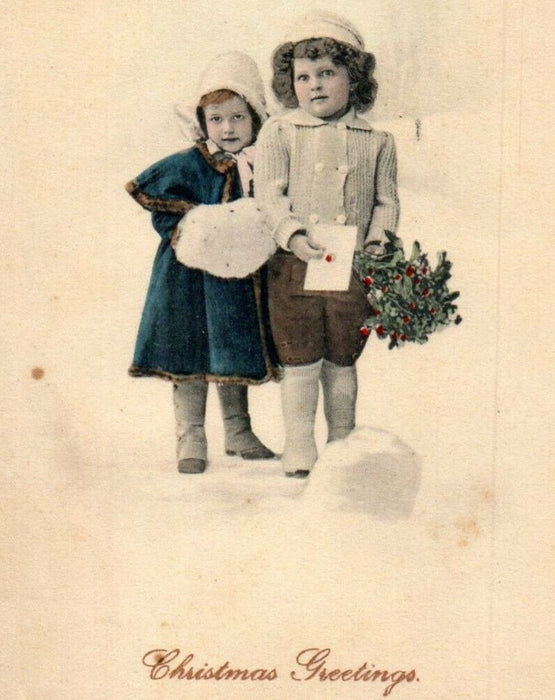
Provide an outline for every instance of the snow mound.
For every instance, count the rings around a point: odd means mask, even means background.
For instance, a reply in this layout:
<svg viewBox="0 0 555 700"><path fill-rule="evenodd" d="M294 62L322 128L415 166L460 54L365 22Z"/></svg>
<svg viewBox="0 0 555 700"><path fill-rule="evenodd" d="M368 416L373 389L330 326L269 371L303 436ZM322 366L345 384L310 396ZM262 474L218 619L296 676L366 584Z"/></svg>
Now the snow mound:
<svg viewBox="0 0 555 700"><path fill-rule="evenodd" d="M330 443L322 453L311 473L303 497L307 507L317 509L366 512L380 519L393 520L410 517L420 483L421 463L417 454L396 436L390 432L367 427L359 427L345 439Z"/></svg>

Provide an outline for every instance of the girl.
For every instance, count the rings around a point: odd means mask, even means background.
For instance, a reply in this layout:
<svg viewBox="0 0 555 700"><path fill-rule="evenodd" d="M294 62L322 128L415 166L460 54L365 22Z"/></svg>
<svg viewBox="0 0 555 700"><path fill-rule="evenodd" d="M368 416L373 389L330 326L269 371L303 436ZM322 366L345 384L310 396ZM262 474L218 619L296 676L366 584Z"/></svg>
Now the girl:
<svg viewBox="0 0 555 700"><path fill-rule="evenodd" d="M365 52L362 36L346 19L332 14L312 14L296 20L282 45L273 54L273 91L284 106L292 109L267 121L258 136L255 194L273 229L273 236L280 247L269 264L270 321L283 369L282 398L285 432L284 469L288 476L307 477L318 455L313 430L320 380L323 388L324 410L328 427L328 441L345 438L354 427L357 381L354 363L361 353L366 340L358 330L369 312L366 295L354 276L347 292L307 292L302 288L308 260L321 257L324 251L311 234L311 224L351 225L357 228L357 248L375 247L378 252L386 230L395 232L399 213L396 180L396 159L393 138L387 133L375 130L358 114L372 107L378 85L373 77L375 62L373 55Z"/></svg>
<svg viewBox="0 0 555 700"><path fill-rule="evenodd" d="M174 253L178 223L197 205L227 202L249 194L252 188L251 146L266 115L263 85L255 63L245 54L233 52L219 56L209 65L200 82L196 112L203 135L192 148L172 155L154 164L127 185L127 191L146 209L152 212L152 224L162 238L156 256L138 335L133 362L129 371L132 376L158 376L172 381L177 434L178 471L182 473L202 473L206 468L207 444L204 425L208 382L216 382L224 420L226 453L249 459L267 459L275 456L252 432L248 408L247 385L262 383L276 376L276 358L267 325L264 272L241 279L222 279L178 263Z"/></svg>

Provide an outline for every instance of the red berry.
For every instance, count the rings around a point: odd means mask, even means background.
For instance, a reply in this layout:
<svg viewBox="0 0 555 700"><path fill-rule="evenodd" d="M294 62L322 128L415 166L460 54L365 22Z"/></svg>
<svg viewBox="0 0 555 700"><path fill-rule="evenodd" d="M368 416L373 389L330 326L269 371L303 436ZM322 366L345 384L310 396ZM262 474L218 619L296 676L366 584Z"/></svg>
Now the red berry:
<svg viewBox="0 0 555 700"><path fill-rule="evenodd" d="M373 313L374 316L380 316L381 314L381 313L378 309L374 309L372 313Z"/></svg>
<svg viewBox="0 0 555 700"><path fill-rule="evenodd" d="M381 325L376 328L376 332L379 336L383 336L384 334L384 330L382 326Z"/></svg>
<svg viewBox="0 0 555 700"><path fill-rule="evenodd" d="M433 308L430 309L430 314L433 314L431 315L435 314L435 309Z"/></svg>
<svg viewBox="0 0 555 700"><path fill-rule="evenodd" d="M425 275L427 272L427 268L425 267L423 267L421 272Z"/></svg>
<svg viewBox="0 0 555 700"><path fill-rule="evenodd" d="M393 340L397 340L398 336L397 332L393 332L391 335L391 337Z"/></svg>
<svg viewBox="0 0 555 700"><path fill-rule="evenodd" d="M360 328L360 334L364 337L368 337L370 333L370 330L365 326L364 326Z"/></svg>
<svg viewBox="0 0 555 700"><path fill-rule="evenodd" d="M406 271L406 275L407 277L411 277L415 272L415 268L411 266L409 266Z"/></svg>
<svg viewBox="0 0 555 700"><path fill-rule="evenodd" d="M325 261L329 263L333 261L333 256L329 254L325 256Z"/></svg>
<svg viewBox="0 0 555 700"><path fill-rule="evenodd" d="M426 288L422 291L422 295L424 296L427 296L429 294L429 290L430 289Z"/></svg>
<svg viewBox="0 0 555 700"><path fill-rule="evenodd" d="M412 302L408 303L409 309L414 310L416 307L414 303Z"/></svg>
<svg viewBox="0 0 555 700"><path fill-rule="evenodd" d="M387 291L387 287L384 285L381 288L381 290L384 294Z"/></svg>
<svg viewBox="0 0 555 700"><path fill-rule="evenodd" d="M373 279L370 277L365 277L363 281L366 286L371 286L373 283Z"/></svg>
<svg viewBox="0 0 555 700"><path fill-rule="evenodd" d="M394 279L398 281L399 280L401 279L401 275L400 274L396 274L394 277Z"/></svg>
<svg viewBox="0 0 555 700"><path fill-rule="evenodd" d="M403 322L404 324L408 324L410 320L410 317L406 315L404 316L403 317Z"/></svg>
<svg viewBox="0 0 555 700"><path fill-rule="evenodd" d="M405 334L402 334L400 337L401 340L404 341L408 338L407 337Z"/></svg>

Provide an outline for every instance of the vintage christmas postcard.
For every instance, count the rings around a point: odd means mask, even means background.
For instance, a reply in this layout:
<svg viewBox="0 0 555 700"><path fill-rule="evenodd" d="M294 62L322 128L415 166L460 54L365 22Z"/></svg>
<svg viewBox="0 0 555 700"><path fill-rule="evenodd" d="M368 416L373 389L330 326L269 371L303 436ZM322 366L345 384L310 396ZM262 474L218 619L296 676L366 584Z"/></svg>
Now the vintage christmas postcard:
<svg viewBox="0 0 555 700"><path fill-rule="evenodd" d="M149 0L28 2L11 4L3 13L4 176L1 183L5 244L2 264L4 364L2 375L3 617L7 638L0 687L4 699L400 698L408 700L551 700L554 696L553 528L552 241L553 5L542 1L349 0L345 3Z"/></svg>

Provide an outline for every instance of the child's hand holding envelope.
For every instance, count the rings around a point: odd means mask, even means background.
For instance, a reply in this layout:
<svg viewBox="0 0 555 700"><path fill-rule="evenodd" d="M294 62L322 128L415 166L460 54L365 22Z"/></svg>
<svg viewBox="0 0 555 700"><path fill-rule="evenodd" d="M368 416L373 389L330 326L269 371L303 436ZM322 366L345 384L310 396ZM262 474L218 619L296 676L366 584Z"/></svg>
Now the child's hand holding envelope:
<svg viewBox="0 0 555 700"><path fill-rule="evenodd" d="M334 225L322 225L311 227L309 235L311 239L325 248L323 256L318 259L313 259L308 262L304 286L305 291L345 291L349 289L353 259L358 229L354 226Z"/></svg>

